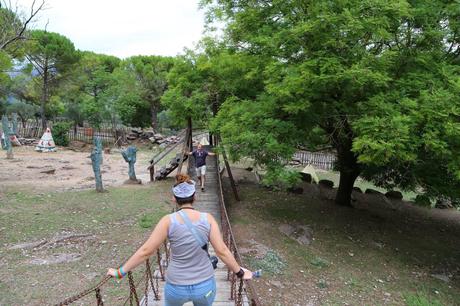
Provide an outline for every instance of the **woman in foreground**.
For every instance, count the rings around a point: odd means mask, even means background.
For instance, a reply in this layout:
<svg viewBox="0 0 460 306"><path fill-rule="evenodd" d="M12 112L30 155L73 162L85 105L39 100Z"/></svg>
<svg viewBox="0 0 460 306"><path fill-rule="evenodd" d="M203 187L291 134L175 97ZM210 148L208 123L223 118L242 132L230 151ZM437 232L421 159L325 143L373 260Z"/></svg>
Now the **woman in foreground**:
<svg viewBox="0 0 460 306"><path fill-rule="evenodd" d="M200 244L197 238L205 236L206 242L210 241L217 255L239 278L252 279L252 272L246 269L241 268L223 241L217 222L212 215L195 210L193 206L195 199L195 183L188 175L178 174L176 178L176 183L172 189L174 200L179 207L179 211L165 216L161 219L146 242L137 250L127 262L118 269L109 269L107 274L119 279L124 276L155 253L167 237L170 243L171 252L170 262L166 273L166 282L164 290L165 306L171 306L182 305L191 300L195 306L212 305L216 295L216 284L214 276L214 270L207 251ZM191 224L187 225L188 220Z"/></svg>

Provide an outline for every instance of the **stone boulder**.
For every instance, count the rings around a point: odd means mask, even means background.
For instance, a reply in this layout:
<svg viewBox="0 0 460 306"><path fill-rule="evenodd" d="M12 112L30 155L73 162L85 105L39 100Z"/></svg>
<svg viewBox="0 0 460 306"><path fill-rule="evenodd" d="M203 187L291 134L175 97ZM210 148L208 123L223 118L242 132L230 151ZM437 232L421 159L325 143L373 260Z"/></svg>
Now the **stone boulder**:
<svg viewBox="0 0 460 306"><path fill-rule="evenodd" d="M298 194L303 194L304 191L302 187L291 187L287 188L287 191L291 193Z"/></svg>
<svg viewBox="0 0 460 306"><path fill-rule="evenodd" d="M365 194L375 194L379 195L377 194L382 194L382 193L374 189L369 188L365 190Z"/></svg>
<svg viewBox="0 0 460 306"><path fill-rule="evenodd" d="M310 245L313 240L313 232L311 228L307 225L297 225L283 224L278 227L278 228L280 232L292 239L296 240L299 244L304 245Z"/></svg>
<svg viewBox="0 0 460 306"><path fill-rule="evenodd" d="M363 193L361 189L361 188L355 186L354 188L353 186L353 191L354 191L358 193Z"/></svg>
<svg viewBox="0 0 460 306"><path fill-rule="evenodd" d="M334 182L330 180L322 179L324 180L320 180L319 183L320 186L325 187L331 189L334 187Z"/></svg>
<svg viewBox="0 0 460 306"><path fill-rule="evenodd" d="M387 192L386 191L385 195L387 198L401 200L403 199L403 196L401 192L392 190Z"/></svg>
<svg viewBox="0 0 460 306"><path fill-rule="evenodd" d="M301 178L301 180L305 182L310 183L312 182L312 178L311 174L307 173L300 172Z"/></svg>

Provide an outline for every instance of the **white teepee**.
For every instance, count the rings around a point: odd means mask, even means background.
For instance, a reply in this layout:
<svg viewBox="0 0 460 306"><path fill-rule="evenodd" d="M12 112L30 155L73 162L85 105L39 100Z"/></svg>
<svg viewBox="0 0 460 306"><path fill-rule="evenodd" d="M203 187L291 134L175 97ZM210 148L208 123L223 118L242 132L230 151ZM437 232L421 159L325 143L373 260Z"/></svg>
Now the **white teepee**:
<svg viewBox="0 0 460 306"><path fill-rule="evenodd" d="M209 144L209 142L206 137L202 137L201 141L200 139L200 144L204 146L210 145Z"/></svg>
<svg viewBox="0 0 460 306"><path fill-rule="evenodd" d="M319 179L314 168L311 164L308 164L301 172L303 173L310 174L312 178L312 180L316 182L317 184L319 181Z"/></svg>
<svg viewBox="0 0 460 306"><path fill-rule="evenodd" d="M45 132L41 138L38 144L35 149L35 151L42 152L55 152L56 150L55 144L51 133L50 128L47 128Z"/></svg>

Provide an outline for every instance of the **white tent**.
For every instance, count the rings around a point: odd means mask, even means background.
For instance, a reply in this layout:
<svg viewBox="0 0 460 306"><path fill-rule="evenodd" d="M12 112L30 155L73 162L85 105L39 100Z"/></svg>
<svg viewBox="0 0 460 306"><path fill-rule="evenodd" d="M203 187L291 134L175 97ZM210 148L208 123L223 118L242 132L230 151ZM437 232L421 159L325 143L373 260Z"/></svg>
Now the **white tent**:
<svg viewBox="0 0 460 306"><path fill-rule="evenodd" d="M41 138L38 144L35 149L35 151L42 152L55 152L56 150L55 144L50 130L48 127L45 132Z"/></svg>
<svg viewBox="0 0 460 306"><path fill-rule="evenodd" d="M206 137L202 137L202 138L199 143L204 146L210 145L209 144L209 142Z"/></svg>
<svg viewBox="0 0 460 306"><path fill-rule="evenodd" d="M308 164L301 172L303 173L310 174L312 178L312 180L316 182L317 184L319 181L319 179L314 168L311 164Z"/></svg>

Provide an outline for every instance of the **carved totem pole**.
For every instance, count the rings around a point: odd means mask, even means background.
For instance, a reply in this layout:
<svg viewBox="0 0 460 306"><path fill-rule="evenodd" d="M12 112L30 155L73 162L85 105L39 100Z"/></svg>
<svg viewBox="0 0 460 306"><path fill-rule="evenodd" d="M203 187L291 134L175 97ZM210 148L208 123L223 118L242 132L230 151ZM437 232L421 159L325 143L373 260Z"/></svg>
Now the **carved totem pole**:
<svg viewBox="0 0 460 306"><path fill-rule="evenodd" d="M94 137L94 147L91 154L92 166L95 175L96 187L96 191L98 192L102 192L104 191L102 183L101 171L100 167L102 162L102 142L100 137Z"/></svg>
<svg viewBox="0 0 460 306"><path fill-rule="evenodd" d="M134 166L136 162L136 156L137 148L133 146L129 146L126 150L122 151L121 153L125 161L128 162L129 166L129 180L137 183L141 183L139 182L141 181L136 178L135 170Z"/></svg>

